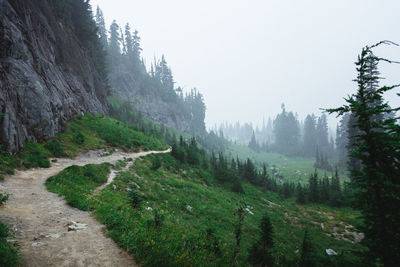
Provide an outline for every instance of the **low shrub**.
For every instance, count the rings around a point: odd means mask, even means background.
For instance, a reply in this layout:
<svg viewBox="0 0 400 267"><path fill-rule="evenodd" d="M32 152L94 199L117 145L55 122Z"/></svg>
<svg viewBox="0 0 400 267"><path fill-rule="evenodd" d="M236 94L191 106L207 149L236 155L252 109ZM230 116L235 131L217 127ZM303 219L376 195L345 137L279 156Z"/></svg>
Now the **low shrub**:
<svg viewBox="0 0 400 267"><path fill-rule="evenodd" d="M80 145L84 144L85 140L85 139L84 135L79 132L75 134L73 138L74 143Z"/></svg>
<svg viewBox="0 0 400 267"><path fill-rule="evenodd" d="M51 152L54 157L63 157L67 156L67 155L64 150L60 142L54 141L52 141L45 144L44 147Z"/></svg>
<svg viewBox="0 0 400 267"><path fill-rule="evenodd" d="M1 205L5 204L9 197L9 194L5 193L1 193L0 191L0 205Z"/></svg>
<svg viewBox="0 0 400 267"><path fill-rule="evenodd" d="M158 170L161 166L161 161L159 156L158 155L154 155L153 159L152 160L152 164L151 169L154 170Z"/></svg>
<svg viewBox="0 0 400 267"><path fill-rule="evenodd" d="M142 197L135 189L131 188L131 191L129 191L129 197L133 208L139 208L142 202L143 202L143 198Z"/></svg>
<svg viewBox="0 0 400 267"><path fill-rule="evenodd" d="M7 226L1 222L0 223L0 266L9 267L18 266L20 262L20 258L17 244L13 242L8 242L7 240L11 233Z"/></svg>
<svg viewBox="0 0 400 267"><path fill-rule="evenodd" d="M48 159L48 158L52 154L41 145L36 143L30 142L28 142L24 150L20 155L20 156L23 161L23 165L25 168L40 167L44 168L48 168L50 167L50 163Z"/></svg>

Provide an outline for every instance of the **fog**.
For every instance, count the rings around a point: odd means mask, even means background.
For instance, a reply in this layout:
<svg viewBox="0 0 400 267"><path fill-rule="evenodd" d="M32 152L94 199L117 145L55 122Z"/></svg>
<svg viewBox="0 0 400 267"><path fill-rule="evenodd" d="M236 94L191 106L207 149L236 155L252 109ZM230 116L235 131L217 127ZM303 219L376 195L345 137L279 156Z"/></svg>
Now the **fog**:
<svg viewBox="0 0 400 267"><path fill-rule="evenodd" d="M142 41L143 55L148 63L155 57L165 54L168 63L171 67L177 84L187 90L196 87L203 93L207 107L207 128L224 121L233 122L238 121L259 124L264 117L274 116L280 111L281 103L285 102L287 110L298 112L300 120L309 113L320 114L320 108L336 107L344 103L343 97L357 90L353 81L355 74L354 62L363 46L385 40L400 42L400 1L342 0L331 1L309 0L276 1L258 0L241 1L235 0L205 0L201 1L165 0L128 1L118 0L91 0L93 10L98 5L103 9L108 26L114 18L121 27L127 22L139 31ZM385 84L400 83L400 65L383 64L380 69L383 76L387 77ZM376 54L400 61L400 47L386 46L376 50ZM389 97L392 105L400 105L399 97L392 93ZM330 119L331 128L336 124L336 120Z"/></svg>

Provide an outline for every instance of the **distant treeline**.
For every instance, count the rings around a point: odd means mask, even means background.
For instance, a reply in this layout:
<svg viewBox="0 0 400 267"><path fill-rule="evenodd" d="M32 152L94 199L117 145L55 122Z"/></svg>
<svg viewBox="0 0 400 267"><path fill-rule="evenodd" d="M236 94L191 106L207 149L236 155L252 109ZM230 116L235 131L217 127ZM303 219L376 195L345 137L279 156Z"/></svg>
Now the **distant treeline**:
<svg viewBox="0 0 400 267"><path fill-rule="evenodd" d="M346 183L340 183L339 176L336 170L330 179L326 174L323 178L319 178L317 172L309 176L308 184L304 185L287 181L283 182L279 181L274 177L270 175L266 164L264 164L262 170L258 169L251 159L242 161L237 158L227 159L222 152L218 153L218 157L213 151L209 157L206 151L199 148L194 137L188 142L181 136L179 142L172 145L172 155L182 163L196 166L200 166L204 169L209 169L216 179L236 193L245 193L242 186L242 182L247 182L263 189L274 192L285 198L296 197L299 204L304 204L308 202L317 203L323 203L331 206L338 207L348 205L351 195L351 191L349 187Z"/></svg>
<svg viewBox="0 0 400 267"><path fill-rule="evenodd" d="M345 115L337 126L335 140L329 132L327 117L324 113L319 118L313 114L307 115L304 121L300 121L296 113L286 110L285 105L282 103L282 110L273 121L270 117L266 124L264 120L262 127L255 127L250 123L246 123L242 125L238 122L233 125L226 123L221 124L219 128L220 135L232 141L248 144L248 147L257 152L276 152L291 156L315 157L316 161L314 167L329 171L333 171L336 165L340 170L345 170L349 160L348 153L350 148L348 136L355 134L351 132L353 128L349 127L350 119L350 115Z"/></svg>

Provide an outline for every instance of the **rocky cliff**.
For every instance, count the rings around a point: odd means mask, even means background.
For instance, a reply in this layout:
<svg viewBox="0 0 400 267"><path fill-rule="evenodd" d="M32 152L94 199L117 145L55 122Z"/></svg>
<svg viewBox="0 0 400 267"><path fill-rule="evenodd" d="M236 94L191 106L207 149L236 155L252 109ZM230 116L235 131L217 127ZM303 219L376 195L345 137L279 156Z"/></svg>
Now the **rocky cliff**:
<svg viewBox="0 0 400 267"><path fill-rule="evenodd" d="M111 91L113 95L120 99L121 102L127 102L131 104L135 110L141 113L145 117L154 121L179 130L183 132L190 132L190 114L184 108L176 96L167 97L158 90L146 73L137 74L126 68L126 66L121 65L117 68L110 71L109 80L111 87Z"/></svg>
<svg viewBox="0 0 400 267"><path fill-rule="evenodd" d="M108 111L106 89L99 77L88 53L81 45L71 29L65 26L55 16L51 8L46 0L0 0L0 138L4 149L10 152L18 152L28 140L38 141L48 139L65 127L65 122L69 120L72 116L86 112L106 114Z"/></svg>

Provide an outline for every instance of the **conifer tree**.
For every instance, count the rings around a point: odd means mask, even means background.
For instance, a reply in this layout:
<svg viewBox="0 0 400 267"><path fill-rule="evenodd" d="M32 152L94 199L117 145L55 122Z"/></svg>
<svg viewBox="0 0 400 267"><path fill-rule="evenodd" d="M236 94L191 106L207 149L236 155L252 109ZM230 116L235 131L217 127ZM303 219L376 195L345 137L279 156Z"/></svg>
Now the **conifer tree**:
<svg viewBox="0 0 400 267"><path fill-rule="evenodd" d="M107 33L105 21L103 13L99 6L97 6L96 13L96 18L95 16L96 21L96 25L98 29L98 34L104 50L105 49L106 49L108 45L107 37Z"/></svg>
<svg viewBox="0 0 400 267"><path fill-rule="evenodd" d="M302 246L302 250L300 263L300 267L312 267L316 266L316 262L313 245L312 243L311 236L310 238L308 227L305 231Z"/></svg>
<svg viewBox="0 0 400 267"><path fill-rule="evenodd" d="M318 175L316 169L314 173L315 174L311 174L309 180L309 197L308 197L311 202L318 202L320 199L320 193L318 179Z"/></svg>
<svg viewBox="0 0 400 267"><path fill-rule="evenodd" d="M129 23L128 22L125 26L125 41L126 49L126 53L130 58L133 54L133 41L132 37L131 30Z"/></svg>
<svg viewBox="0 0 400 267"><path fill-rule="evenodd" d="M253 131L251 139L248 145L249 148L257 152L259 152L259 147L256 140L254 131Z"/></svg>
<svg viewBox="0 0 400 267"><path fill-rule="evenodd" d="M238 218L237 223L234 225L235 229L235 245L233 253L232 266L236 266L237 262L237 258L239 253L239 251L242 235L242 229L245 217L244 208L244 203L240 203L238 208L236 212L236 214Z"/></svg>
<svg viewBox="0 0 400 267"><path fill-rule="evenodd" d="M249 252L249 262L254 265L263 267L268 266L272 266L273 262L273 258L271 254L271 250L273 246L273 226L267 213L262 218L260 225L260 229L261 231L259 239L256 243L254 243Z"/></svg>
<svg viewBox="0 0 400 267"><path fill-rule="evenodd" d="M365 243L369 248L372 256L386 266L396 266L400 261L400 189L400 127L398 122L399 118L389 118L385 115L399 111L400 108L393 109L383 100L383 94L399 86L385 86L371 91L371 84L377 82L380 78L375 70L371 72L371 68L382 61L392 63L392 61L375 56L372 49L382 44L394 44L388 41L383 41L377 44L363 48L356 63L358 75L355 81L358 86L357 92L346 99L346 104L340 108L327 110L332 113L342 114L351 112L354 118L353 127L359 132L355 137L355 147L349 156L361 162L360 169L351 169L352 184L355 189L356 207L362 211L364 222Z"/></svg>
<svg viewBox="0 0 400 267"><path fill-rule="evenodd" d="M297 193L297 197L296 202L299 204L305 204L306 202L306 198L305 191L299 182L296 189Z"/></svg>
<svg viewBox="0 0 400 267"><path fill-rule="evenodd" d="M303 149L305 155L308 156L314 155L313 154L316 149L317 144L316 121L314 114L307 116L304 122L304 127L303 144L304 148Z"/></svg>
<svg viewBox="0 0 400 267"><path fill-rule="evenodd" d="M112 64L116 64L119 60L121 52L120 43L121 45L121 39L119 31L120 27L118 25L115 20L114 20L110 26L109 37L109 44L108 48L109 48L108 53L109 59Z"/></svg>
<svg viewBox="0 0 400 267"><path fill-rule="evenodd" d="M336 167L334 176L332 177L330 199L330 205L335 206L337 207L341 205L342 201L342 195L340 182L338 173L338 169Z"/></svg>

